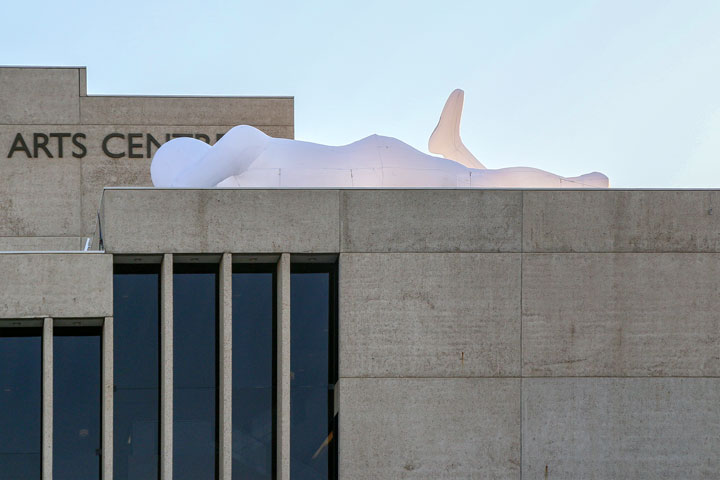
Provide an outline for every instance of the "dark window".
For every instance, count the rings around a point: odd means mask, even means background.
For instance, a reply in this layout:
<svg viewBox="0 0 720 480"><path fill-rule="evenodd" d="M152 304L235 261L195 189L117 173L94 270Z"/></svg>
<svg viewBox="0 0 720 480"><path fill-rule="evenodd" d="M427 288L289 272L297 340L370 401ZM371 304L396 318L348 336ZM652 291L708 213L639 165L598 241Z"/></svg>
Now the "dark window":
<svg viewBox="0 0 720 480"><path fill-rule="evenodd" d="M42 364L42 341L40 329L20 328L0 328L0 479L41 479Z"/></svg>
<svg viewBox="0 0 720 480"><path fill-rule="evenodd" d="M207 264L175 264L173 280L174 315L173 352L174 363L173 448L173 475L175 480L192 480L217 478L217 368L218 296L217 282L218 266Z"/></svg>
<svg viewBox="0 0 720 480"><path fill-rule="evenodd" d="M261 266L241 265L233 265L232 292L232 334L233 338L232 373L232 447L233 457L232 468L233 478L253 480L269 480L274 478L275 387L274 365L275 297L275 265Z"/></svg>
<svg viewBox="0 0 720 480"><path fill-rule="evenodd" d="M295 480L323 480L336 478L337 440L334 413L334 387L337 381L336 324L336 283L335 265L315 265L293 264L291 272L291 477Z"/></svg>
<svg viewBox="0 0 720 480"><path fill-rule="evenodd" d="M53 352L53 480L97 480L100 474L101 420L101 329L97 327L59 327L54 329Z"/></svg>
<svg viewBox="0 0 720 480"><path fill-rule="evenodd" d="M159 462L159 306L159 265L115 265L114 288L114 474L115 480L140 480L158 478Z"/></svg>

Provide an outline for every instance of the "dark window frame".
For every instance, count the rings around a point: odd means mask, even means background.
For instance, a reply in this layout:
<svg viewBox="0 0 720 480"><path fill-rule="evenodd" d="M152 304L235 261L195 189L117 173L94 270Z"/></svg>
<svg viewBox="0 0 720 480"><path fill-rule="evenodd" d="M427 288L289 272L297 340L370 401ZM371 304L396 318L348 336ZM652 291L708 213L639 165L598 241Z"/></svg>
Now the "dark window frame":
<svg viewBox="0 0 720 480"><path fill-rule="evenodd" d="M173 262L173 267L172 271L173 279L173 338L175 338L175 320L177 316L174 297L175 295L175 275L180 274L215 274L215 353L214 357L215 365L215 467L214 479L219 479L220 457L220 433L222 420L220 416L220 310L220 263L215 262L209 261L191 262ZM177 378L175 374L175 350L173 353L173 379ZM173 380L173 401L175 401L175 397L174 392L177 384ZM175 464L174 451L173 453L173 469ZM175 348L175 340L173 340L173 351ZM175 424L175 419L173 414L173 425ZM173 450L175 447L175 443L173 439ZM175 430L173 426L173 436L175 434Z"/></svg>
<svg viewBox="0 0 720 480"><path fill-rule="evenodd" d="M157 372L158 376L158 394L157 398L158 418L157 440L158 450L158 454L157 471L159 476L161 471L162 459L161 451L162 445L162 428L161 424L162 408L162 322L162 267L161 263L113 263L113 276L120 275L156 274L158 277L157 300L158 304L158 318L157 316L158 328L157 361L158 368ZM113 363L117 351L115 344L116 338L113 336ZM115 381L113 378L113 398L116 390ZM113 428L116 413L113 410ZM115 468L115 457L113 460L113 471ZM116 302L113 298L113 308ZM114 430L113 437L117 434ZM113 453L114 457L116 453L114 449ZM115 438L113 438L113 443L115 442Z"/></svg>
<svg viewBox="0 0 720 480"><path fill-rule="evenodd" d="M328 435L333 432L333 439L328 446L328 479L333 480L339 479L338 447L339 443L339 411L337 417L334 413L336 408L335 401L335 392L339 376L339 300L339 261L331 263L307 263L303 262L291 263L290 274L316 273L329 273L329 303L328 307L329 319L328 346L329 350L328 361L328 424L329 428Z"/></svg>
<svg viewBox="0 0 720 480"><path fill-rule="evenodd" d="M98 337L100 350L99 353L99 370L100 374L98 394L97 399L100 407L98 420L99 428L99 434L98 463L99 465L98 478L102 478L103 464L103 459L104 453L102 449L102 440L104 432L103 427L103 402L102 398L103 394L103 381L104 375L103 362L104 344L103 326L96 326L80 325L78 326L53 326L52 336L53 344L56 337L81 337L85 336L92 337ZM55 372L55 357L56 351L53 345L53 406L55 402L56 391L54 383L56 377ZM53 424L53 434L52 443L55 444L55 428ZM54 425L55 414L53 414L53 423ZM55 449L53 449L53 457L55 454ZM54 468L55 462L52 463Z"/></svg>
<svg viewBox="0 0 720 480"><path fill-rule="evenodd" d="M232 263L232 274L239 273L268 273L272 274L272 314L273 318L272 323L272 444L272 463L271 478L277 478L277 442L278 438L277 431L277 408L278 404L277 371L278 326L277 291L278 263ZM235 398L233 396L232 400L234 405ZM233 369L235 364L233 361Z"/></svg>
<svg viewBox="0 0 720 480"><path fill-rule="evenodd" d="M0 337L5 338L22 338L35 337L39 339L40 347L40 410L39 414L41 419L43 415L44 397L44 383L43 379L44 373L44 351L43 330L43 326L22 326L20 327L5 325L1 323L10 323L4 319L0 324ZM40 463L39 471L41 480L43 477L43 463L42 459L43 453L43 428L41 420L40 425L40 443L39 447Z"/></svg>

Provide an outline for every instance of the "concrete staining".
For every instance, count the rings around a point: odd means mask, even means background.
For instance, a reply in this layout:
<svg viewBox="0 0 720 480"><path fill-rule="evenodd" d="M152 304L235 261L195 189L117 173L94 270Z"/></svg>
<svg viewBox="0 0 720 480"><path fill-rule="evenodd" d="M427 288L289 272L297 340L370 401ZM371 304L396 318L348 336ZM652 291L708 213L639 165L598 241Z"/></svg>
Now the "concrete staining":
<svg viewBox="0 0 720 480"><path fill-rule="evenodd" d="M715 191L403 190L152 190L106 189L102 218L108 251L116 255L163 250L177 253L218 252L284 253L289 252L310 254L339 253L340 382L338 386L340 419L340 479L544 478L546 467L549 479L669 478L716 479L720 471L720 320L717 293L720 289L720 226L708 212L720 210L720 196Z"/></svg>

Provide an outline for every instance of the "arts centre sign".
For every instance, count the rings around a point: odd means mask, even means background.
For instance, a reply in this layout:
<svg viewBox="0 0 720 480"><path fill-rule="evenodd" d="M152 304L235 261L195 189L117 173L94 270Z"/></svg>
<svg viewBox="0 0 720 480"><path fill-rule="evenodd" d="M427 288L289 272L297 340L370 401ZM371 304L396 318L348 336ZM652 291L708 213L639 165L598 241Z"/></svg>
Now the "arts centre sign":
<svg viewBox="0 0 720 480"><path fill-rule="evenodd" d="M151 159L161 146L172 140L187 137L212 145L236 124L249 124L276 138L294 138L294 101L292 97L143 96L87 95L85 67L0 67L0 245L3 238L63 239L63 245L84 245L84 238L94 235L103 187L152 187L150 172ZM21 240L11 244L6 239L4 246L27 245ZM59 243L48 241L41 245L52 249Z"/></svg>
<svg viewBox="0 0 720 480"><path fill-rule="evenodd" d="M103 132L71 131L18 132L2 135L2 140L9 145L3 145L2 151L6 152L6 158L85 158L90 150L102 156L116 159L123 158L150 159L158 148L164 143L174 138L189 137L211 144L221 138L225 132L217 129L214 131L207 130L190 132L182 131L168 131L158 134L157 130L140 132L136 131L112 131L108 133Z"/></svg>

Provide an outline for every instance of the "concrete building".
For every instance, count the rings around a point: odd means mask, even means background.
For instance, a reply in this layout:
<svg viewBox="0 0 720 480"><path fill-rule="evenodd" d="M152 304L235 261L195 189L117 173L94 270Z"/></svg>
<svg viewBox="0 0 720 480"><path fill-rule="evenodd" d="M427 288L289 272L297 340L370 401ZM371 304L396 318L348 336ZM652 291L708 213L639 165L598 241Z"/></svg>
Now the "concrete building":
<svg viewBox="0 0 720 480"><path fill-rule="evenodd" d="M169 134L217 135L235 124L250 123L273 135L293 137L292 99L109 97L85 97L84 69L1 68L0 77L1 218L0 293L0 453L0 478L97 478L122 480L143 478L410 479L600 479L631 478L716 479L720 472L720 194L710 190L601 190L295 189L167 190L148 188L149 148ZM76 133L87 151L68 150Z"/></svg>

